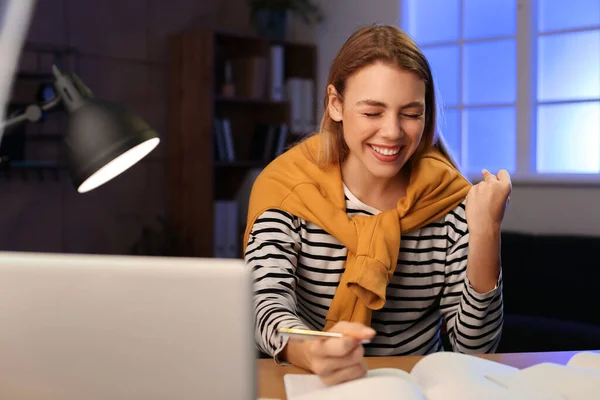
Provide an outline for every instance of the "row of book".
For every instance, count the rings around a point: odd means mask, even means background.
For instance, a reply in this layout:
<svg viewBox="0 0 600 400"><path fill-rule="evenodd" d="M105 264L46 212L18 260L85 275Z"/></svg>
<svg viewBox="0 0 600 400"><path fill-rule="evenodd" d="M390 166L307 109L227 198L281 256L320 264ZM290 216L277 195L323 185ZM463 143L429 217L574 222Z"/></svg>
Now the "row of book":
<svg viewBox="0 0 600 400"><path fill-rule="evenodd" d="M255 126L254 133L247 160L254 161L269 162L285 151L288 140L289 128L286 123L276 124L260 123ZM224 118L216 118L214 125L214 148L215 160L223 162L232 162L236 160L235 142L231 127L231 120Z"/></svg>
<svg viewBox="0 0 600 400"><path fill-rule="evenodd" d="M292 77L286 80L286 94L290 109L290 120L291 125L290 130L292 134L299 135L314 133L316 129L315 116L314 82L312 79Z"/></svg>
<svg viewBox="0 0 600 400"><path fill-rule="evenodd" d="M259 168L254 168L247 171L243 180L233 197L228 199L219 199L214 202L214 255L218 258L237 258L241 256L242 231L247 219L247 213L251 192L255 181L262 170Z"/></svg>

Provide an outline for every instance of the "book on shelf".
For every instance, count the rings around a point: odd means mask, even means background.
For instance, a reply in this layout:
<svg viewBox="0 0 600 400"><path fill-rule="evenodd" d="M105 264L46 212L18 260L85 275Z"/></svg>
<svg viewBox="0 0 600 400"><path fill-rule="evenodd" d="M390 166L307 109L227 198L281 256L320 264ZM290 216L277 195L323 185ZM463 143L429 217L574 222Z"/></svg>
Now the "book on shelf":
<svg viewBox="0 0 600 400"><path fill-rule="evenodd" d="M214 135L215 153L215 160L220 161L227 161L232 162L236 160L234 142L230 120L225 118L215 118L213 131Z"/></svg>
<svg viewBox="0 0 600 400"><path fill-rule="evenodd" d="M237 258L239 249L239 209L238 202L234 200L217 200L214 204L214 246L213 253L215 258Z"/></svg>
<svg viewBox="0 0 600 400"><path fill-rule="evenodd" d="M264 123L260 123L255 126L254 134L251 141L248 160L253 161L267 163L283 153L286 149L289 135L289 129L287 123L274 124ZM214 125L214 157L216 161L225 162L233 162L237 159L235 151L234 137L231 126L230 120L225 118L216 118Z"/></svg>
<svg viewBox="0 0 600 400"><path fill-rule="evenodd" d="M286 82L286 91L288 102L289 102L291 123L290 132L296 135L313 133L316 128L316 124L314 118L314 80L312 79L297 77L289 77Z"/></svg>
<svg viewBox="0 0 600 400"><path fill-rule="evenodd" d="M273 101L283 101L285 98L284 75L284 47L281 45L270 45L270 57L269 59L270 63L269 74L270 78L269 85L269 98Z"/></svg>
<svg viewBox="0 0 600 400"><path fill-rule="evenodd" d="M254 161L261 161L267 163L283 153L286 149L288 134L288 125L284 123L280 124L273 124L261 123L256 126L250 151L250 159Z"/></svg>
<svg viewBox="0 0 600 400"><path fill-rule="evenodd" d="M438 352L423 357L409 373L399 369L385 368L370 370L365 378L328 387L323 384L318 376L309 374L285 374L284 381L287 398L291 400L323 400L335 398L345 399L414 400L493 400L497 399L526 400L600 399L600 353L582 352L572 357L566 365L550 363L542 363L523 369L519 369L475 356L449 352Z"/></svg>

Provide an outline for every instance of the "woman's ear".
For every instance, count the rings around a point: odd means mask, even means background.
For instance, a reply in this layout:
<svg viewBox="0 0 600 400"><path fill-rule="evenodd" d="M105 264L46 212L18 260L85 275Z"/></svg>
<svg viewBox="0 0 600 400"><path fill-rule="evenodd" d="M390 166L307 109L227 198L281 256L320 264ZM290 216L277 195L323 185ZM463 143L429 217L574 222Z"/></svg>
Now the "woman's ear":
<svg viewBox="0 0 600 400"><path fill-rule="evenodd" d="M334 121L338 122L342 122L342 102L339 96L337 91L334 86L330 84L327 88L328 100L328 111L329 115Z"/></svg>

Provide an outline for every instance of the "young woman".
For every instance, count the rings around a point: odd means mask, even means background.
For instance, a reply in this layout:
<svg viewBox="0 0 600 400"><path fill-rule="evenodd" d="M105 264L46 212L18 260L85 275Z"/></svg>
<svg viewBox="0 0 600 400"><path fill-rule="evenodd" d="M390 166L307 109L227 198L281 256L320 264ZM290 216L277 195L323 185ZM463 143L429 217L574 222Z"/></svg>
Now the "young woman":
<svg viewBox="0 0 600 400"><path fill-rule="evenodd" d="M462 177L436 133L436 105L432 75L424 55L406 34L392 26L374 26L359 29L347 40L332 63L324 101L325 106L320 131L276 159L258 176L251 195L245 239L245 257L254 277L255 340L260 350L274 357L277 362L289 362L318 374L327 385L362 377L366 372L363 356L418 355L444 350L440 332L445 331L452 350L467 353L494 352L501 335L503 312L500 259L500 227L511 188L510 177L504 169L495 175L483 170L483 180L474 187ZM285 340L276 333L279 327L344 332L345 338L307 341ZM362 345L362 339L370 339L370 344Z"/></svg>

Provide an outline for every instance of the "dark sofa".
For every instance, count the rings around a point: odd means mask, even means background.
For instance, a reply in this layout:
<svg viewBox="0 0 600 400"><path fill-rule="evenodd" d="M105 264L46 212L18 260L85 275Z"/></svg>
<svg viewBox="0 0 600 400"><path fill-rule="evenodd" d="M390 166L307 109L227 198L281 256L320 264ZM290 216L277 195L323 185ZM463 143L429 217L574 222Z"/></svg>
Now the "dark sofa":
<svg viewBox="0 0 600 400"><path fill-rule="evenodd" d="M502 235L502 260L504 284L505 322L503 333L498 352L554 351L571 350L600 349L600 237L542 235L505 232Z"/></svg>

